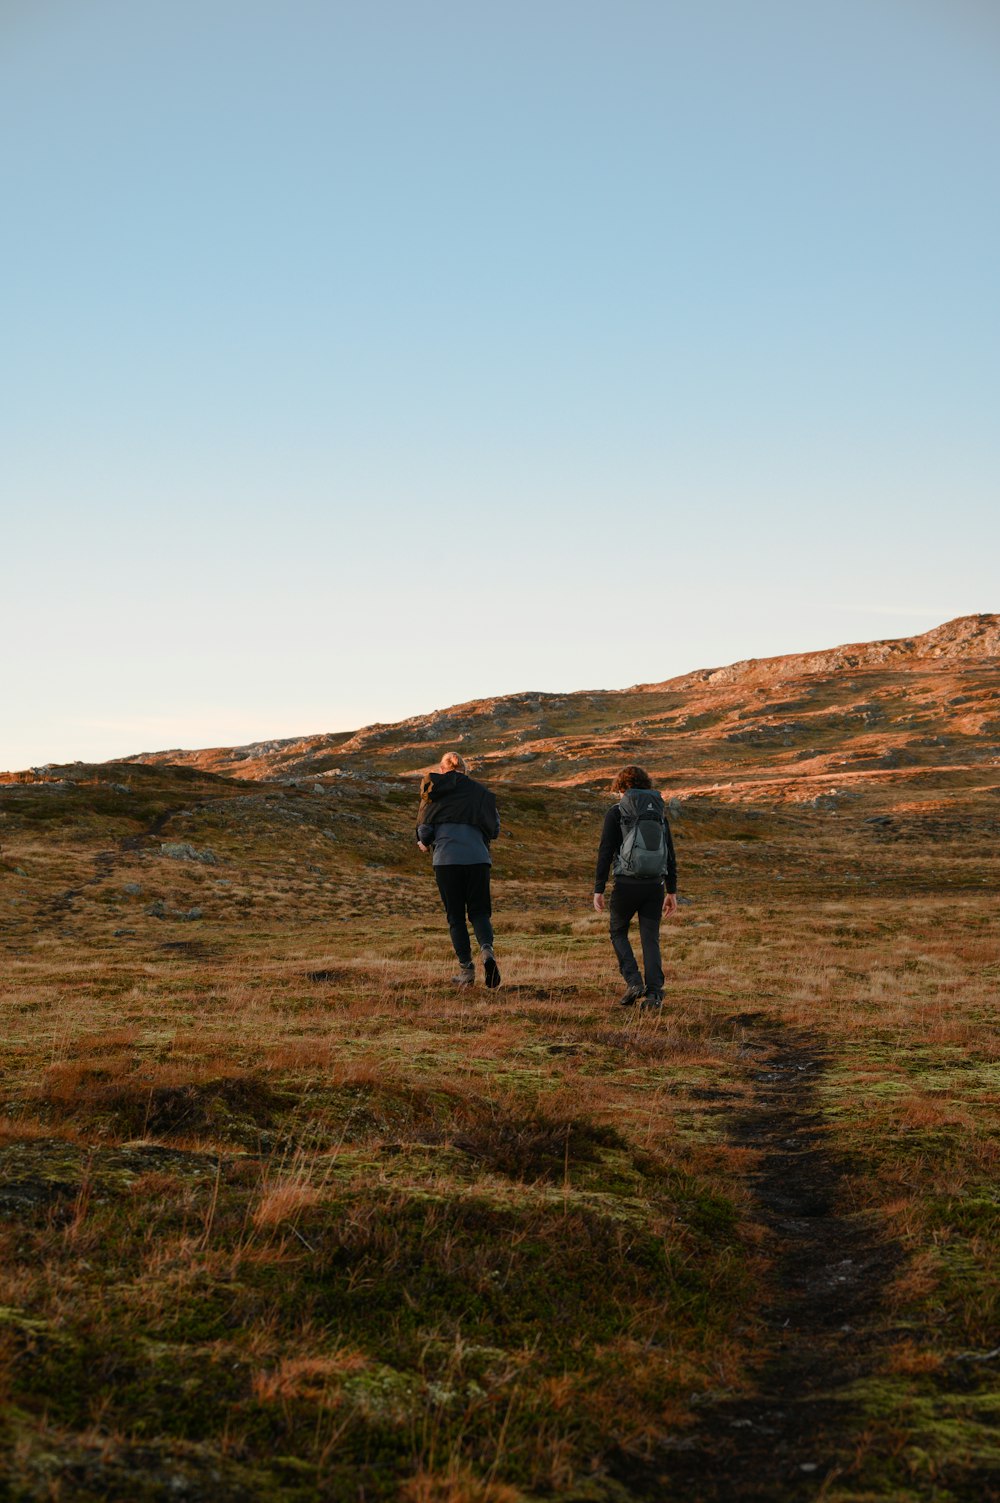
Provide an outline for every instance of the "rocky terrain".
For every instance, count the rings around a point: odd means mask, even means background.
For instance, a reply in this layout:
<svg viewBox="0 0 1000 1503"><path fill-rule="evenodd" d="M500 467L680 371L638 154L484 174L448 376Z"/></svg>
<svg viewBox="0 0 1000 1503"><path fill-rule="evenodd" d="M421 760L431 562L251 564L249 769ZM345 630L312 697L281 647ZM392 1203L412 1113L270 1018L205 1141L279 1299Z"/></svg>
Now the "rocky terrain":
<svg viewBox="0 0 1000 1503"><path fill-rule="evenodd" d="M444 749L457 748L496 781L564 787L601 785L626 759L649 764L678 797L709 789L723 797L796 803L851 794L891 800L902 787L929 789L940 772L954 788L990 778L987 769L1000 765L1000 616L962 617L918 637L838 647L824 652L746 661L629 689L566 694L526 693L465 703L393 724L376 724L348 734L315 735L238 747L145 753L131 760L152 765L176 764L252 781L333 781L345 775L408 777L433 764Z"/></svg>

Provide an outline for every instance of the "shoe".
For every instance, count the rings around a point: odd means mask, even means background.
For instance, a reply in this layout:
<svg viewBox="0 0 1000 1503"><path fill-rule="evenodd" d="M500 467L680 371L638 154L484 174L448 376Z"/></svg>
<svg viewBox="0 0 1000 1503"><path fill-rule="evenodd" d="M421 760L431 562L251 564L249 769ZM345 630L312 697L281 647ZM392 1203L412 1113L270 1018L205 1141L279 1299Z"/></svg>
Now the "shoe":
<svg viewBox="0 0 1000 1503"><path fill-rule="evenodd" d="M475 982L475 971L473 963L470 961L469 963L460 965L459 973L451 977L451 981L458 986L472 986Z"/></svg>
<svg viewBox="0 0 1000 1503"><path fill-rule="evenodd" d="M641 1010L646 1010L657 1011L662 1008L663 998L655 993L648 993L642 998Z"/></svg>
<svg viewBox="0 0 1000 1503"><path fill-rule="evenodd" d="M628 1007L633 1005L641 999L643 995L643 990L641 986L636 985L629 987L625 994L620 1000L618 1005L622 1007Z"/></svg>
<svg viewBox="0 0 1000 1503"><path fill-rule="evenodd" d="M487 988L494 989L501 985L501 974L494 953L492 949L484 948L482 952L484 963L484 981Z"/></svg>

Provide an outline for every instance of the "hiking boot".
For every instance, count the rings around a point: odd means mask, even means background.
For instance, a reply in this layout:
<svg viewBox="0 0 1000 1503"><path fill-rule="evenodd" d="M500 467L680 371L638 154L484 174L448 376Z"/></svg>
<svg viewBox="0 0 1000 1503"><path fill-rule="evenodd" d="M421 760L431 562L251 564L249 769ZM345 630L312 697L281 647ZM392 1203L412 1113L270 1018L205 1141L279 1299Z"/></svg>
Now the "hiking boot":
<svg viewBox="0 0 1000 1503"><path fill-rule="evenodd" d="M648 993L643 996L641 1006L641 1010L646 1011L646 1010L657 1011L662 1008L663 1000L662 995L654 993Z"/></svg>
<svg viewBox="0 0 1000 1503"><path fill-rule="evenodd" d="M459 972L451 978L452 982L459 986L472 986L475 982L475 972L474 965L471 961L467 964L460 964Z"/></svg>
<svg viewBox="0 0 1000 1503"><path fill-rule="evenodd" d="M501 985L501 974L492 948L483 948L482 953L484 964L484 981L487 988L494 989Z"/></svg>
<svg viewBox="0 0 1000 1503"><path fill-rule="evenodd" d="M641 999L643 995L643 988L639 985L630 985L625 994L620 1000L618 1005L622 1007L628 1007L633 1005Z"/></svg>

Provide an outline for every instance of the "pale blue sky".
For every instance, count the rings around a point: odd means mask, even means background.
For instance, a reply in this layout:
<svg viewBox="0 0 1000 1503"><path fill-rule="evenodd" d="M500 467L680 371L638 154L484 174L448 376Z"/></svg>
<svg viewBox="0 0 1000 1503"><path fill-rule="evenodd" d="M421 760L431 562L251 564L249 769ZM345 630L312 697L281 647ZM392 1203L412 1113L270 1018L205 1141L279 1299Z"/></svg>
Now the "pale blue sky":
<svg viewBox="0 0 1000 1503"><path fill-rule="evenodd" d="M987 0L675 0L309 3L305 0L9 0L0 7L0 111L3 547L0 767L343 728L510 690L621 686L744 657L917 632L957 614L997 608L1000 351L1000 21Z"/></svg>

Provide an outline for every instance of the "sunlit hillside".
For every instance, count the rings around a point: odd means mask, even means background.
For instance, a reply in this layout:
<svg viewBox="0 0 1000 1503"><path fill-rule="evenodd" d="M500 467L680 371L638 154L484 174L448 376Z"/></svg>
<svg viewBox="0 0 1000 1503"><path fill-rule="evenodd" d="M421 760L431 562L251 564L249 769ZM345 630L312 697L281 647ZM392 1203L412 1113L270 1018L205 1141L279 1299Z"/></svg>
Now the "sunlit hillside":
<svg viewBox="0 0 1000 1503"><path fill-rule="evenodd" d="M345 773L405 776L432 764L444 749L457 746L491 776L506 782L567 786L600 784L626 759L650 763L680 796L708 789L725 795L800 803L823 792L831 777L853 790L889 797L899 784L923 785L929 770L980 772L1000 759L1000 616L963 617L916 638L847 646L821 652L739 663L637 688L565 694L528 693L475 701L394 724L375 725L350 734L308 736L235 748L148 753L135 760L195 767L244 779L335 781Z"/></svg>

